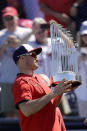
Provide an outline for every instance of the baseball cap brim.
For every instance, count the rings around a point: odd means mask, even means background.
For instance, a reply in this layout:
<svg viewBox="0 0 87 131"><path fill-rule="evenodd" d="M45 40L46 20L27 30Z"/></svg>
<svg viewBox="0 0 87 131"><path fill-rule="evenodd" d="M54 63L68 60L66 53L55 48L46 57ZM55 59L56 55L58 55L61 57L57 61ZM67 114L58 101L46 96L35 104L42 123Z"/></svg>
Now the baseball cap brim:
<svg viewBox="0 0 87 131"><path fill-rule="evenodd" d="M31 52L36 52L37 55L41 53L42 49L43 48L38 47L40 48L36 48L30 51L29 50L29 54Z"/></svg>
<svg viewBox="0 0 87 131"><path fill-rule="evenodd" d="M85 31L81 31L80 34L83 35L87 35L87 30L83 30Z"/></svg>
<svg viewBox="0 0 87 131"><path fill-rule="evenodd" d="M9 16L17 16L17 14L10 13L6 13L2 15L4 16L2 17Z"/></svg>

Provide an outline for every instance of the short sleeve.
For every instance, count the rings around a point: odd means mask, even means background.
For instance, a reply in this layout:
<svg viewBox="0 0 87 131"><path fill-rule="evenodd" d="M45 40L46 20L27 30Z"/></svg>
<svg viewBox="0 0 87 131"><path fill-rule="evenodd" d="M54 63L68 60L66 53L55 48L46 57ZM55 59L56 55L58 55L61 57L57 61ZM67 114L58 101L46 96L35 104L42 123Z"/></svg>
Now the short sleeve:
<svg viewBox="0 0 87 131"><path fill-rule="evenodd" d="M14 100L15 105L20 102L26 100L32 100L32 93L31 88L32 88L30 84L25 82L26 81L20 81L22 82L18 82L13 85L12 92Z"/></svg>

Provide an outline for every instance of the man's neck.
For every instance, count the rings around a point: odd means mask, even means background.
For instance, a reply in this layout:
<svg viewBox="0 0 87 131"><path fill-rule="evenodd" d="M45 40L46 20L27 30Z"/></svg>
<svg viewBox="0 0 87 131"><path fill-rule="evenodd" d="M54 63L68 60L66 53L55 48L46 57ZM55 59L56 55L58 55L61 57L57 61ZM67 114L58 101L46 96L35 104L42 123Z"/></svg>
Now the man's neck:
<svg viewBox="0 0 87 131"><path fill-rule="evenodd" d="M19 73L28 74L26 75L33 76L33 71L29 71L25 70L27 71L20 70Z"/></svg>
<svg viewBox="0 0 87 131"><path fill-rule="evenodd" d="M10 32L14 32L15 31L17 27L13 27L15 28L8 28L9 33Z"/></svg>

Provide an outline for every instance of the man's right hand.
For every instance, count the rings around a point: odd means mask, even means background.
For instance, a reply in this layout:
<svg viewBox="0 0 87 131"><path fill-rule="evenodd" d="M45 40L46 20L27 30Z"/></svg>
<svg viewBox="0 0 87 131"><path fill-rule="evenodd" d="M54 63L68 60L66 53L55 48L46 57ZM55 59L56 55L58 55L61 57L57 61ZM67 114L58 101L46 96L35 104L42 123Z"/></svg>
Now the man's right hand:
<svg viewBox="0 0 87 131"><path fill-rule="evenodd" d="M54 90L52 92L54 96L55 97L63 93L68 89L72 87L72 81L68 81L64 79L62 81L61 80L59 84L55 86Z"/></svg>

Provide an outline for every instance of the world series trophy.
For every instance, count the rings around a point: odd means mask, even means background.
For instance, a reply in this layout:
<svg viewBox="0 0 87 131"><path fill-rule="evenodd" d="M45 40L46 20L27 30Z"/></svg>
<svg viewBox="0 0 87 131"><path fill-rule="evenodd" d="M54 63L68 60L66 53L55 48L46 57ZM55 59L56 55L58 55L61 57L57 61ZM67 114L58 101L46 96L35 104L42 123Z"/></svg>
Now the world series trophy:
<svg viewBox="0 0 87 131"><path fill-rule="evenodd" d="M55 23L52 23L50 26L51 37L52 51L52 73L53 81L55 82L60 81L65 78L67 80L72 80L72 87L78 86L81 85L81 77L78 72L78 65L77 50L75 46L75 43L74 43L70 33L59 24Z"/></svg>

